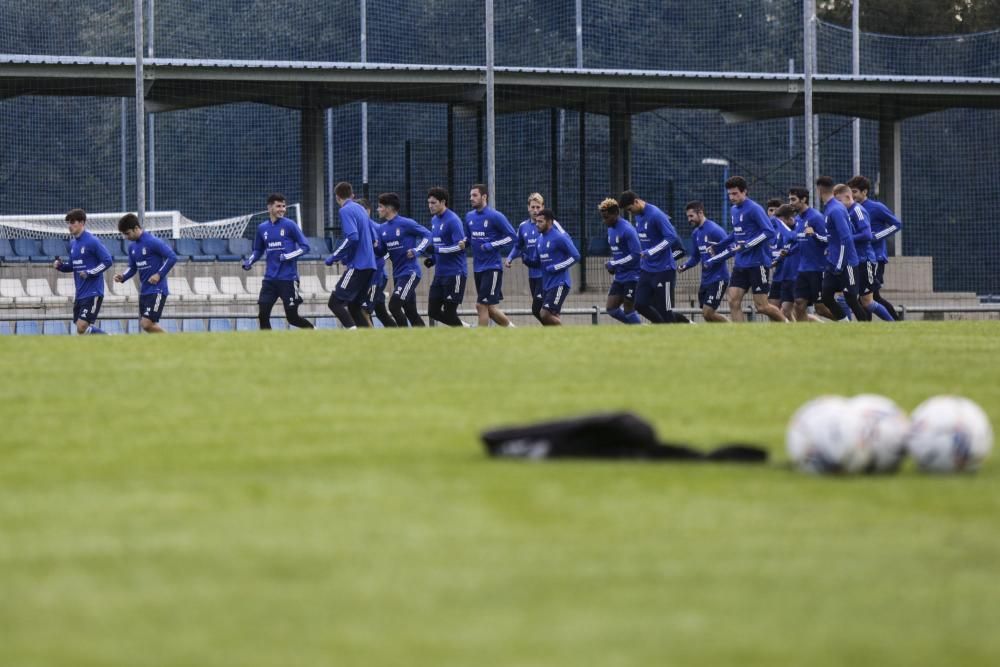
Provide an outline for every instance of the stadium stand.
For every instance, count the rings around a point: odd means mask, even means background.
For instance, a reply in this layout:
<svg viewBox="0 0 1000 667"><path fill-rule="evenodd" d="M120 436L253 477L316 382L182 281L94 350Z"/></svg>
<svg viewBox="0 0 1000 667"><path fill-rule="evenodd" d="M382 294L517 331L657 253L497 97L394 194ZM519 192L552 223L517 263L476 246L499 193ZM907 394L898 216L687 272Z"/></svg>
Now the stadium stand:
<svg viewBox="0 0 1000 667"><path fill-rule="evenodd" d="M12 264L17 263L24 263L28 261L28 258L22 257L17 254L11 244L10 240L4 238L0 238L0 263Z"/></svg>
<svg viewBox="0 0 1000 667"><path fill-rule="evenodd" d="M307 242L310 247L310 251L302 256L301 259L307 261L315 261L324 259L330 252L330 250L325 237L307 237Z"/></svg>
<svg viewBox="0 0 1000 667"><path fill-rule="evenodd" d="M303 298L310 299L319 297L327 294L322 285L318 276L314 275L302 275L300 279L300 293Z"/></svg>
<svg viewBox="0 0 1000 667"><path fill-rule="evenodd" d="M43 304L62 304L66 303L66 298L53 293L48 280L40 278L29 279L25 280L25 291L28 296L41 298Z"/></svg>
<svg viewBox="0 0 1000 667"><path fill-rule="evenodd" d="M210 301L234 301L234 295L221 293L217 285L214 278L210 276L199 276L193 278L192 287L194 293L201 295L207 296Z"/></svg>
<svg viewBox="0 0 1000 667"><path fill-rule="evenodd" d="M258 325L257 320L248 318L238 318L236 321L236 331L254 331L258 329Z"/></svg>
<svg viewBox="0 0 1000 667"><path fill-rule="evenodd" d="M191 261L195 255L201 255L201 249L200 244L197 239L189 238L176 239L176 246L175 251L179 260L186 261Z"/></svg>
<svg viewBox="0 0 1000 667"><path fill-rule="evenodd" d="M194 318L196 319L189 319L183 320L183 332L203 332L207 330L204 319Z"/></svg>
<svg viewBox="0 0 1000 667"><path fill-rule="evenodd" d="M228 240L229 252L241 259L249 255L252 251L252 243L249 239L243 238L232 238Z"/></svg>
<svg viewBox="0 0 1000 667"><path fill-rule="evenodd" d="M107 334L116 335L124 334L126 330L120 319L100 319L99 324L100 328L104 330Z"/></svg>
<svg viewBox="0 0 1000 667"><path fill-rule="evenodd" d="M211 318L209 321L209 331L229 331L233 330L233 326L232 321L228 318Z"/></svg>
<svg viewBox="0 0 1000 667"><path fill-rule="evenodd" d="M41 297L30 296L25 292L24 287L20 279L14 278L4 278L0 280L0 297L6 297L11 298L16 305L41 305L42 301Z"/></svg>
<svg viewBox="0 0 1000 667"><path fill-rule="evenodd" d="M336 319L332 317L317 317L315 321L315 327L318 329L332 329L337 328Z"/></svg>
<svg viewBox="0 0 1000 667"><path fill-rule="evenodd" d="M237 276L220 276L220 292L225 295L226 294L232 295L237 302L255 302L257 298L257 294L250 294L243 286L242 280Z"/></svg>
<svg viewBox="0 0 1000 667"><path fill-rule="evenodd" d="M43 333L39 322L31 320L23 320L15 323L16 326L15 331L18 335L37 335Z"/></svg>
<svg viewBox="0 0 1000 667"><path fill-rule="evenodd" d="M198 294L193 291L186 277L182 276L171 275L169 278L169 288L172 295L181 300L186 301L208 301L208 296L204 294Z"/></svg>
<svg viewBox="0 0 1000 667"><path fill-rule="evenodd" d="M45 335L69 335L70 331L69 323L65 321L49 320L45 320L43 324L42 330Z"/></svg>
<svg viewBox="0 0 1000 667"><path fill-rule="evenodd" d="M55 294L64 298L71 303L75 298L75 282L73 278L64 277L56 278Z"/></svg>
<svg viewBox="0 0 1000 667"><path fill-rule="evenodd" d="M47 256L50 260L56 257L67 257L69 250L69 244L67 240L59 238L46 238L42 240L42 253Z"/></svg>
<svg viewBox="0 0 1000 667"><path fill-rule="evenodd" d="M231 252L226 239L218 238L207 238L201 240L201 246L203 254L214 256L217 261L237 261L242 258L238 255Z"/></svg>
<svg viewBox="0 0 1000 667"><path fill-rule="evenodd" d="M35 262L47 262L52 260L47 256L42 254L40 239L34 239L20 238L13 241L13 246L15 253L26 261Z"/></svg>
<svg viewBox="0 0 1000 667"><path fill-rule="evenodd" d="M0 321L0 335L15 335L15 321Z"/></svg>

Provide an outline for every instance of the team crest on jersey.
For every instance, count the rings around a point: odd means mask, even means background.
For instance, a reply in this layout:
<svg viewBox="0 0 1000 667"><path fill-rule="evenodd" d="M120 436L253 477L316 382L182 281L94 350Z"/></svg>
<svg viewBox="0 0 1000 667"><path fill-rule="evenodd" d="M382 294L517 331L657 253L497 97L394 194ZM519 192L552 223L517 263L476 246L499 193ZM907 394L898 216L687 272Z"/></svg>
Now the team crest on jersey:
<svg viewBox="0 0 1000 667"><path fill-rule="evenodd" d="M398 238L401 234L401 229L397 228L395 231L396 238L397 236Z"/></svg>
<svg viewBox="0 0 1000 667"><path fill-rule="evenodd" d="M265 230L264 235L265 240L269 239L268 238L268 232L266 231Z"/></svg>
<svg viewBox="0 0 1000 667"><path fill-rule="evenodd" d="M143 256L147 255L147 248L144 247L142 250L142 254Z"/></svg>
<svg viewBox="0 0 1000 667"><path fill-rule="evenodd" d="M484 227L488 227L489 225L489 220L486 220L484 223Z"/></svg>
<svg viewBox="0 0 1000 667"><path fill-rule="evenodd" d="M280 236L284 237L285 235L285 231L286 230L282 229L280 231Z"/></svg>

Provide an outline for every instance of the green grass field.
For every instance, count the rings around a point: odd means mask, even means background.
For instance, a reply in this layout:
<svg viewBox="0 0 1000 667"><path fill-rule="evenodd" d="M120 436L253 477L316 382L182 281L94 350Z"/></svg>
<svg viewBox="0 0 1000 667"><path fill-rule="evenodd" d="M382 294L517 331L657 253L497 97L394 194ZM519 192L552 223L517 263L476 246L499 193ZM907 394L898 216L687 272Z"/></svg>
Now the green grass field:
<svg viewBox="0 0 1000 667"><path fill-rule="evenodd" d="M909 410L932 394L955 392L978 401L1000 427L1000 323L952 323L885 326L597 327L501 330L331 331L102 337L4 337L0 343L0 666L393 666L748 665L1000 665L1000 530L1000 467L994 458L975 476L928 477L910 468L891 478L814 478L784 468L784 424L801 403L819 393L883 392ZM486 427L623 407L654 421L661 436L708 447L730 439L763 443L774 453L774 465L756 467L621 463L514 463L487 460L477 436Z"/></svg>

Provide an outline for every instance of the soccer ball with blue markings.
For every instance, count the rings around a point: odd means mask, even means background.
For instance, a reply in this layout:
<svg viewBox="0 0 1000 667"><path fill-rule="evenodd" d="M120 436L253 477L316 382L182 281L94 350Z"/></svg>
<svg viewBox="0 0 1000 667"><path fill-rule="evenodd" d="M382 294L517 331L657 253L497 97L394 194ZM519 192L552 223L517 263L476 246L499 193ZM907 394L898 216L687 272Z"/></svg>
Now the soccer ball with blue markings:
<svg viewBox="0 0 1000 667"><path fill-rule="evenodd" d="M863 472L872 462L872 451L865 439L864 428L850 400L839 396L821 396L806 403L791 418L786 433L786 445L788 454L794 466L800 471L815 474L852 474Z"/></svg>
<svg viewBox="0 0 1000 667"><path fill-rule="evenodd" d="M862 431L862 438L871 451L872 457L868 470L877 473L892 473L898 470L906 452L906 440L910 426L909 416L892 400L884 396L873 394L861 394L850 399L850 417Z"/></svg>
<svg viewBox="0 0 1000 667"><path fill-rule="evenodd" d="M989 419L980 406L971 400L959 396L941 395L929 399L918 406L911 415L911 426L907 439L907 449L922 471L938 473L975 471L992 451L993 433Z"/></svg>

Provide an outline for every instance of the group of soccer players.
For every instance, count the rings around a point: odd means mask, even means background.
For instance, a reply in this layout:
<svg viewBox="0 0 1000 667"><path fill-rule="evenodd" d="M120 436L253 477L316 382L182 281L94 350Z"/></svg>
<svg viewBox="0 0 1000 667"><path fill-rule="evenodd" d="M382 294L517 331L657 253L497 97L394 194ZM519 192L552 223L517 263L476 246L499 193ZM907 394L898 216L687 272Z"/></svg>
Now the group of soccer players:
<svg viewBox="0 0 1000 667"><path fill-rule="evenodd" d="M880 293L887 261L886 239L901 229L901 223L886 206L868 197L872 184L862 175L838 186L827 176L815 182L824 211L811 208L806 188L790 187L787 201L768 200L766 210L748 197L746 180L736 175L725 183L730 203L732 233L706 217L701 201L686 204L686 217L692 228L693 254L683 265L684 247L667 214L629 190L601 202L598 209L606 228L612 257L605 264L612 277L605 313L624 324L691 322L674 309L676 275L702 264L698 301L706 322L731 321L718 311L725 297L732 321L743 321L742 298L750 291L755 310L774 321L871 320L873 315L890 322L900 317ZM450 327L469 326L456 313L465 296L467 277L466 247L471 248L478 325L514 326L501 309L503 274L519 258L528 270L533 315L544 325L559 325L562 306L571 287L570 267L582 257L538 192L528 196L528 216L515 231L505 215L489 205L486 185L474 184L469 193L470 210L462 221L450 207L450 194L441 187L430 188L427 198L431 229L399 214L400 198L393 192L378 196L376 223L366 200L355 200L351 184L342 181L335 188L344 238L324 263L344 265L328 306L344 328L370 327L375 317L385 327L425 326L416 304L416 288L422 277L421 263L435 272L429 289L428 316ZM297 312L301 302L297 259L311 250L298 224L285 217L287 205L284 195L272 194L267 199L268 219L257 228L252 254L240 264L245 271L262 258L267 263L258 300L260 329L270 329L270 312L280 298L289 325L306 329L314 326ZM169 291L166 276L177 260L169 245L141 228L136 214L126 214L117 225L129 245L129 269L113 277L117 283L140 276L140 325L148 333L163 333L158 323ZM75 274L77 290L73 316L79 334L104 334L96 325L104 290L102 274L113 264L106 247L85 230L86 213L76 208L65 216L71 233L70 262L54 261L54 269ZM387 260L391 263L392 291L386 308ZM634 225L623 217L623 211L634 216Z"/></svg>

